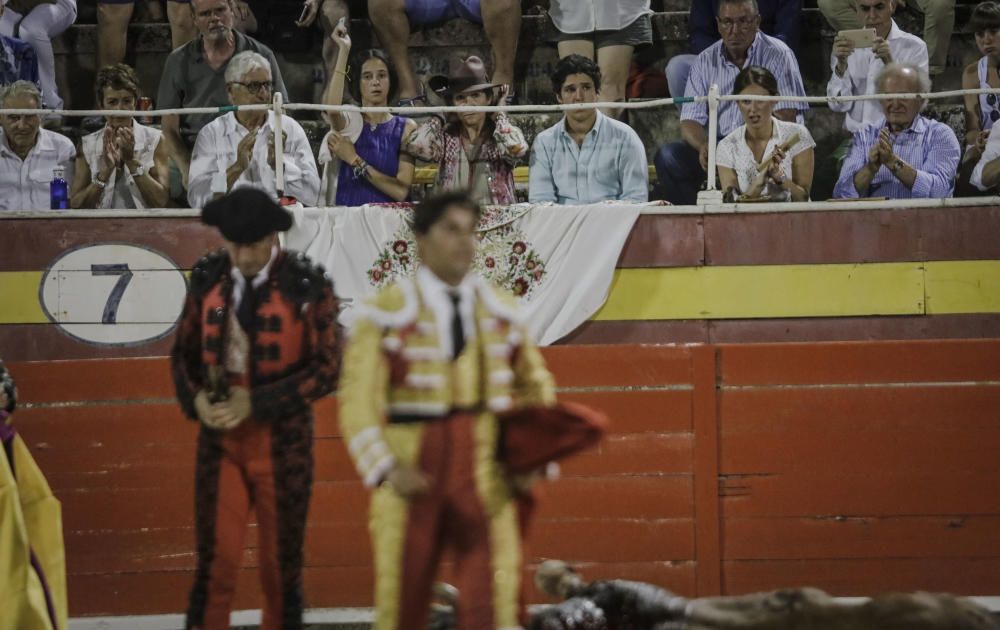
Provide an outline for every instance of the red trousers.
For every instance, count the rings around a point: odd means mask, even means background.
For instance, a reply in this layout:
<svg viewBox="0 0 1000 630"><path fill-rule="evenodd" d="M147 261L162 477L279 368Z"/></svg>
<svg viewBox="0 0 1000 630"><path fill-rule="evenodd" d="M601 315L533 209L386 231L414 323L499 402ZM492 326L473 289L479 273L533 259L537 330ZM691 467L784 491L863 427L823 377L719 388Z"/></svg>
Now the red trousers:
<svg viewBox="0 0 1000 630"><path fill-rule="evenodd" d="M375 630L425 630L433 584L445 552L454 560L455 585L460 593L455 626L460 630L489 630L516 626L520 563L517 516L513 501L508 501L504 508L491 516L484 507L481 479L484 473L475 469L482 465L478 453L483 447L474 436L476 419L469 414L456 414L446 419L426 423L422 430L419 467L431 480L431 491L406 502L388 488L378 488L372 502L371 524L377 571Z"/></svg>
<svg viewBox="0 0 1000 630"><path fill-rule="evenodd" d="M203 430L199 442L196 515L197 521L199 566L188 614L188 627L200 630L228 630L231 607L244 552L245 534L251 507L255 510L258 529L258 553L261 585L264 596L261 630L281 630L292 626L282 620L290 617L282 598L286 591L280 558L279 541L282 525L276 488L271 425L248 420L226 434ZM291 624L301 624L301 610L290 612ZM298 573L301 567L293 567Z"/></svg>

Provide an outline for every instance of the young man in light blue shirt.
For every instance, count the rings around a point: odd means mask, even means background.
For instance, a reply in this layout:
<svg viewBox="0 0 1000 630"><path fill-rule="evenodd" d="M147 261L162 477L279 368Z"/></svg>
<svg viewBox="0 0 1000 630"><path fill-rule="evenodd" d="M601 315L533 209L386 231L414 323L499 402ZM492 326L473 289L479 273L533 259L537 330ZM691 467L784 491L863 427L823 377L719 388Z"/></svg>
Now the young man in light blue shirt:
<svg viewBox="0 0 1000 630"><path fill-rule="evenodd" d="M566 205L578 205L609 201L647 202L648 198L648 167L644 148L637 134L627 125L604 115L595 108L571 110L555 125L537 135L531 150L529 186L529 201L533 203L553 202ZM561 104L599 102L601 75L596 63L580 55L569 55L558 62L551 78L557 101Z"/></svg>

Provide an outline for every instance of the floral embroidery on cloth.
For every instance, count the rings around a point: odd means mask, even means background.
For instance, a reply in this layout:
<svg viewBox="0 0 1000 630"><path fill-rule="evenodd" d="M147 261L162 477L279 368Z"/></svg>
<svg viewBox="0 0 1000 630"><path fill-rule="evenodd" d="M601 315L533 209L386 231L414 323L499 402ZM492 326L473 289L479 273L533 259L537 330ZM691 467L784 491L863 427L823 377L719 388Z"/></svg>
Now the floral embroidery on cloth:
<svg viewBox="0 0 1000 630"><path fill-rule="evenodd" d="M526 212L529 207L492 206L487 208L477 227L477 238L480 242L473 264L473 270L489 282L511 292L518 298L527 299L542 282L546 274L546 264L522 231L515 228L511 223ZM411 227L412 209L399 209L405 215L406 223L382 248L378 256L367 272L369 283L376 288L383 288L407 276L412 276L419 265L414 237Z"/></svg>

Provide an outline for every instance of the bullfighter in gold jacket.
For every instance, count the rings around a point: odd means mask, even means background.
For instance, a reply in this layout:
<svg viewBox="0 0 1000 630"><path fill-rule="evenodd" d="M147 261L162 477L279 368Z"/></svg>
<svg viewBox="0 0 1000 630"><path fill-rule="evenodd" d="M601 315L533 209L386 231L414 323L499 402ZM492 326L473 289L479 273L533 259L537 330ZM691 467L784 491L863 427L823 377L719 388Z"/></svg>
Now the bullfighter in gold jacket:
<svg viewBox="0 0 1000 630"><path fill-rule="evenodd" d="M457 613L457 627L463 630L518 628L521 558L515 486L496 459L499 430L496 414L526 405L554 404L554 386L540 354L526 332L512 298L500 294L470 271L476 244L474 229L481 210L464 194L452 193L424 201L415 211L414 228L422 264L414 279L402 279L358 308L345 355L339 391L341 425L349 451L365 484L373 489L370 507L370 527L375 559L376 630L424 629L435 575L444 552L452 552L462 602Z"/></svg>

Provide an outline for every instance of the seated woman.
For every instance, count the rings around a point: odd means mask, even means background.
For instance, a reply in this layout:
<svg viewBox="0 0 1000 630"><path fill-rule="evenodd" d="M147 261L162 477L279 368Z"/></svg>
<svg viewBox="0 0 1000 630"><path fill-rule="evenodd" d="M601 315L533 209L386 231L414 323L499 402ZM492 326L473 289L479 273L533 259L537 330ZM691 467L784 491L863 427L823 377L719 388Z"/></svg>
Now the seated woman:
<svg viewBox="0 0 1000 630"><path fill-rule="evenodd" d="M111 209L154 208L164 207L168 199L168 157L166 143L161 141L160 130L137 123L132 116L110 116L104 128L81 138L81 153L76 158L75 176L72 183L70 203L73 208ZM132 68L123 63L101 68L97 75L95 89L99 108L109 110L136 110L140 92L137 75Z"/></svg>
<svg viewBox="0 0 1000 630"><path fill-rule="evenodd" d="M716 153L720 183L723 191L732 191L736 197L751 198L766 198L776 201L805 201L809 199L814 169L814 141L806 128L800 124L782 121L772 116L775 101L741 100L737 102L745 123L720 141ZM733 93L739 95L778 95L778 82L769 70L758 66L747 66L735 79ZM757 165L766 159L768 163L765 169L759 170ZM797 135L798 141L789 143Z"/></svg>
<svg viewBox="0 0 1000 630"><path fill-rule="evenodd" d="M401 152L402 140L418 127L413 120L386 113L335 113L328 116L332 127L321 145L319 161L325 165L321 196L326 203L343 206L357 206L372 203L400 202L409 199L414 172L413 159ZM397 88L395 76L384 53L378 50L367 50L354 62L350 80L350 88L354 99L364 107L385 107L395 96ZM325 105L342 105L345 76L344 64L350 49L351 41L343 24L338 24L332 36L340 48L336 67L324 97ZM340 160L335 182L331 181L336 163L333 158Z"/></svg>
<svg viewBox="0 0 1000 630"><path fill-rule="evenodd" d="M457 115L451 114L447 123L437 116L422 125L404 141L404 150L415 157L438 165L437 190L467 190L472 198L480 205L517 203L514 185L513 167L517 159L527 154L528 146L520 129L511 124L505 113L489 115L482 112L465 112ZM496 98L483 63L480 58L473 56L463 61L457 59L452 63L448 77L440 76L430 77L429 87L444 97L449 105L485 106L504 101L507 89L505 85Z"/></svg>
<svg viewBox="0 0 1000 630"><path fill-rule="evenodd" d="M979 60L966 66L962 79L962 89L989 89L1000 90L1000 3L990 0L978 4L972 11L969 28L975 35L975 42L982 56ZM996 94L964 95L965 135L966 150L963 158L956 187L956 197L979 194L969 183L971 172L982 156L992 127L1000 118L1000 97Z"/></svg>

